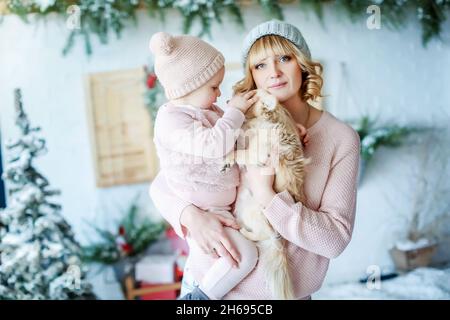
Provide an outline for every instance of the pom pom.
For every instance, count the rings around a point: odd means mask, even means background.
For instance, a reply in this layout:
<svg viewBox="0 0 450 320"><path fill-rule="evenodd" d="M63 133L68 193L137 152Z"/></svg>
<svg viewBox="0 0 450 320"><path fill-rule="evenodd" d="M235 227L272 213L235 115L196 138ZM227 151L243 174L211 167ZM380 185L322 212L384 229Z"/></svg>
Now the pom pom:
<svg viewBox="0 0 450 320"><path fill-rule="evenodd" d="M174 38L169 34L165 32L157 32L159 33L154 34L151 39L149 45L149 47L152 53L156 55L168 55L172 52L174 45Z"/></svg>

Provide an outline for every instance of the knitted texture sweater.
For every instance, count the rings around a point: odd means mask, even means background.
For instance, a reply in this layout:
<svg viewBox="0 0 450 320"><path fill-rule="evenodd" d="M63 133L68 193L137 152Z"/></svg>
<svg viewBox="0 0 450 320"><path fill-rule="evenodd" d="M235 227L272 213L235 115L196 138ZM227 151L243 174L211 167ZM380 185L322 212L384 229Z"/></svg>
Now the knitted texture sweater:
<svg viewBox="0 0 450 320"><path fill-rule="evenodd" d="M187 105L174 105L169 103L162 106L159 110L155 121L154 132L154 140L162 169L170 186L181 191L195 192L200 191L219 192L235 188L239 183L239 173L237 165L225 172L221 172L224 162L224 156L233 150L235 144L237 131L242 125L245 118L244 114L236 108L229 108L224 112L215 106L211 109L202 109Z"/></svg>
<svg viewBox="0 0 450 320"><path fill-rule="evenodd" d="M300 299L309 296L321 287L327 271L330 259L339 256L347 246L352 236L356 207L356 195L360 145L359 136L351 127L337 119L325 110L318 121L308 129L310 143L304 148L305 154L312 162L307 166L304 187L306 199L305 203L295 202L291 195L286 191L277 194L263 212L272 225L288 242L287 248L290 272L296 297ZM149 191L155 205L161 213L169 222L180 237L193 241L179 220L183 210L189 203L178 198L168 189L164 172L160 172L152 183ZM246 278L224 297L224 299L271 299L270 291L265 284L264 271L258 263L255 268ZM198 251L191 252L186 263L185 272L190 272L198 282L214 261L211 257Z"/></svg>

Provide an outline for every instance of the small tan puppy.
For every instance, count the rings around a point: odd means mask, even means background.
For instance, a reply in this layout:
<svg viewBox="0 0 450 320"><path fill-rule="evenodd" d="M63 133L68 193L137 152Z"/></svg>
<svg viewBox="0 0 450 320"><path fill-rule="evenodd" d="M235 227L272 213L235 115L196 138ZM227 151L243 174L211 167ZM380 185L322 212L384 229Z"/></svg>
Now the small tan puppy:
<svg viewBox="0 0 450 320"><path fill-rule="evenodd" d="M246 113L246 120L237 141L238 150L229 154L226 159L224 169L228 168L235 163L241 165L262 165L271 162L275 172L274 189L277 193L286 190L294 197L295 201L304 201L303 191L304 171L307 160L304 156L301 141L295 123L290 114L277 100L274 96L263 90L257 90L259 99ZM263 265L267 283L274 299L293 299L294 295L289 272L286 248L287 240L283 239L280 235L271 225L263 213L263 209L257 200L253 196L250 190L243 180L239 188L234 211L238 222L243 229L239 230L249 239L256 242L259 249L259 263Z"/></svg>

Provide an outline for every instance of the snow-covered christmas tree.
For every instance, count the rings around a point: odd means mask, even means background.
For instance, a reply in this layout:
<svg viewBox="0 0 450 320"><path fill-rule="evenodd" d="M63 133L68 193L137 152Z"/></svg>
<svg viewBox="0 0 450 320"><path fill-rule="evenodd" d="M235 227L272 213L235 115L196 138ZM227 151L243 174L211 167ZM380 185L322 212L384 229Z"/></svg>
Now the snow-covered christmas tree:
<svg viewBox="0 0 450 320"><path fill-rule="evenodd" d="M95 299L91 286L86 280L86 269L82 266L80 245L76 242L70 226L60 214L61 206L47 200L53 196L58 195L60 191L49 189L49 183L46 178L39 173L33 165L33 159L46 152L45 140L39 136L40 128L31 126L27 117L23 110L20 89L15 89L16 124L20 129L21 135L17 140L7 142L6 147L10 152L3 177L9 190L8 207L0 211L0 299Z"/></svg>

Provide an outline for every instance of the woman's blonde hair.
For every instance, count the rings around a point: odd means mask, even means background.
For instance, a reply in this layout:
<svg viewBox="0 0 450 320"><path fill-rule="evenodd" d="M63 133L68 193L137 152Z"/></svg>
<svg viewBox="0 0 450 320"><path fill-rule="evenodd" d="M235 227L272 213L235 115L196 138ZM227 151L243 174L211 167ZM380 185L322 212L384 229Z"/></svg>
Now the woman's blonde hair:
<svg viewBox="0 0 450 320"><path fill-rule="evenodd" d="M245 75L243 79L236 83L233 87L234 94L241 93L256 89L256 85L252 76L251 67L266 57L270 54L281 55L289 55L295 57L302 71L302 84L299 92L303 101L315 100L319 97L322 97L321 92L323 84L323 79L321 75L323 70L322 65L309 59L292 43L283 37L276 35L267 35L257 39L250 49L245 64L244 71Z"/></svg>

